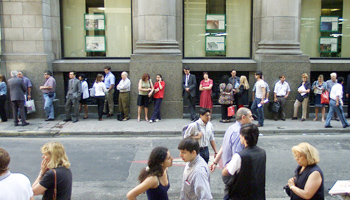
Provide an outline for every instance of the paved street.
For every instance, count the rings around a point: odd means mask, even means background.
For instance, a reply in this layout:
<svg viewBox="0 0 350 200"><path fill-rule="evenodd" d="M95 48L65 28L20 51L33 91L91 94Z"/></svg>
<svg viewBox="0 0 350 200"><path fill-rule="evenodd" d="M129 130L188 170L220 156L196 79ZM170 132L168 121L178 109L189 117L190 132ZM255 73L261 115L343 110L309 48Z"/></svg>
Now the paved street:
<svg viewBox="0 0 350 200"><path fill-rule="evenodd" d="M72 164L71 168L74 176L73 191L73 199L124 199L127 192L133 187L137 185L137 177L141 168L146 166L146 161L152 148L160 145L168 147L174 159L173 167L169 168L169 173L171 186L169 192L170 199L178 199L181 186L183 163L178 154L177 146L181 137L143 137L87 136L78 136L44 137L41 138L19 137L0 138L0 146L8 151L12 157L10 167L12 172L21 172L27 175L33 183L40 169L41 156L40 147L48 141L58 141L64 144L69 158ZM293 172L297 165L293 158L290 150L292 146L304 141L311 143L320 151L320 165L325 175L325 192L339 179L350 179L349 171L350 167L349 157L350 139L350 134L332 135L299 135L265 135L260 137L258 145L267 151L267 173L266 192L268 200L288 199L282 188L293 174ZM211 176L211 185L213 196L217 199L222 199L223 193L223 185L221 179L220 170L216 170ZM217 137L218 147L222 142L222 137ZM146 199L146 195L142 195L139 199ZM338 197L331 198L327 195L327 199L338 199Z"/></svg>

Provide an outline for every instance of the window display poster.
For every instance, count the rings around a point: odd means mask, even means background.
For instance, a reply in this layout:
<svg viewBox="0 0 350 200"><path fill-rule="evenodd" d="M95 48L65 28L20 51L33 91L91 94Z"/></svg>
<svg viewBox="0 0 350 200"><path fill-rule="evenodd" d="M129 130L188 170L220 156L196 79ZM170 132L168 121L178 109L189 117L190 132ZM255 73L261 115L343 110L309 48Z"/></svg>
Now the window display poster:
<svg viewBox="0 0 350 200"><path fill-rule="evenodd" d="M338 51L338 38L328 37L321 37L320 40L320 53L337 53Z"/></svg>
<svg viewBox="0 0 350 200"><path fill-rule="evenodd" d="M223 14L207 14L206 17L206 30L225 30L225 20L226 16Z"/></svg>
<svg viewBox="0 0 350 200"><path fill-rule="evenodd" d="M211 51L211 52L215 51L220 52L225 51L225 36L218 36L220 37L214 36L207 36L206 39L206 51Z"/></svg>
<svg viewBox="0 0 350 200"><path fill-rule="evenodd" d="M85 30L105 30L105 15L103 14L84 14L84 15Z"/></svg>
<svg viewBox="0 0 350 200"><path fill-rule="evenodd" d="M85 46L86 52L105 52L106 50L105 40L105 36L86 36L85 38L85 42L86 48Z"/></svg>
<svg viewBox="0 0 350 200"><path fill-rule="evenodd" d="M338 18L340 17L334 16L321 16L320 23L320 31L323 32L337 32L338 30Z"/></svg>

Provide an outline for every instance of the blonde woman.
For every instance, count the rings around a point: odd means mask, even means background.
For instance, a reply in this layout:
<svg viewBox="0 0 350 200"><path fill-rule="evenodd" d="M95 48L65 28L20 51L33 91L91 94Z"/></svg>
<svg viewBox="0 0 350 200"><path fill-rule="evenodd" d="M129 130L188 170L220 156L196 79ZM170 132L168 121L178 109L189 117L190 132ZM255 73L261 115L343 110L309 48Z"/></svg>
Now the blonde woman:
<svg viewBox="0 0 350 200"><path fill-rule="evenodd" d="M58 142L49 142L44 145L41 149L43 159L41 163L41 169L39 174L32 186L33 191L34 195L38 195L43 194L43 199L53 199L54 194L55 182L55 173L56 175L56 186L57 190L56 199L71 199L72 185L72 173L70 169L70 163L66 154L64 146Z"/></svg>
<svg viewBox="0 0 350 200"><path fill-rule="evenodd" d="M301 104L302 106L302 116L300 120L301 122L306 120L307 110L309 95L311 87L311 85L309 81L308 80L308 76L305 72L303 75L302 73L302 80L297 90L298 92L295 103L294 104L294 113L292 119L292 120L296 120L297 118L298 110Z"/></svg>
<svg viewBox="0 0 350 200"><path fill-rule="evenodd" d="M244 75L240 77L240 84L238 88L237 95L238 109L242 107L244 107L244 105L248 105L249 104L248 97L249 85L246 75L245 77Z"/></svg>
<svg viewBox="0 0 350 200"><path fill-rule="evenodd" d="M293 147L292 150L295 159L298 164L299 165L295 171L295 176L288 180L288 188L286 188L286 192L290 197L291 200L304 199L311 199L324 200L324 187L323 180L324 180L322 171L317 164L319 161L319 157L317 149L308 143L301 143L298 145Z"/></svg>
<svg viewBox="0 0 350 200"><path fill-rule="evenodd" d="M325 104L321 104L321 94L327 89L327 85L325 81L324 83L324 78L322 74L318 76L318 80L313 82L312 88L314 92L315 96L315 117L313 120L313 121L317 121L318 117L318 109L321 108L322 116L321 122L325 122Z"/></svg>

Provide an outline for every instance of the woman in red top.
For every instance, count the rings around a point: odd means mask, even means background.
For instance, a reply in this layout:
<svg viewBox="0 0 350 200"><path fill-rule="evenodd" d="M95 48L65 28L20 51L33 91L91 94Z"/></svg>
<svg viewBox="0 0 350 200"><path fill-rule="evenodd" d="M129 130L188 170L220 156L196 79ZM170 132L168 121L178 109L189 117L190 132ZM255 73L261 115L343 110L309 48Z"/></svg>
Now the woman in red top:
<svg viewBox="0 0 350 200"><path fill-rule="evenodd" d="M154 111L152 115L151 120L148 122L153 123L154 121L158 122L157 121L161 120L160 108L162 100L164 96L164 93L165 83L162 79L162 76L159 74L157 74L156 79L156 81L154 85L154 97L153 95L154 101Z"/></svg>
<svg viewBox="0 0 350 200"><path fill-rule="evenodd" d="M208 72L203 72L203 76L204 78L200 83L199 90L201 91L200 100L200 107L209 109L212 114L212 112L213 104L211 96L212 93L213 81L212 79L209 79Z"/></svg>

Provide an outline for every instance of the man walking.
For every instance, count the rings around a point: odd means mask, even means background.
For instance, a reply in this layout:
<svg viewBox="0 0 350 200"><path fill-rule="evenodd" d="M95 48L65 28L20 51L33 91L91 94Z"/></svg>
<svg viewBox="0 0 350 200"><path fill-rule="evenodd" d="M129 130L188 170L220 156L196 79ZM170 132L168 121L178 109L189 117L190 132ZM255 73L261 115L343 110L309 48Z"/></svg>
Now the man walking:
<svg viewBox="0 0 350 200"><path fill-rule="evenodd" d="M326 81L327 87L328 92L330 93L332 88L336 83L337 85L338 80L337 82L337 74L334 72L330 74L331 79ZM334 112L334 120L339 121L339 117L338 117L336 112Z"/></svg>
<svg viewBox="0 0 350 200"><path fill-rule="evenodd" d="M346 93L346 97L348 100L348 111L347 111L348 113L347 118L350 118L350 73L347 77L347 82Z"/></svg>
<svg viewBox="0 0 350 200"><path fill-rule="evenodd" d="M290 87L288 83L288 82L285 81L285 77L286 76L283 75L279 76L280 81L279 81L275 84L274 91L274 102L278 102L280 104L280 108L279 112L275 112L274 115L274 120L276 121L278 120L278 116L280 116L283 121L285 121L285 112L284 108L286 101L286 100L289 95L290 91Z"/></svg>
<svg viewBox="0 0 350 200"><path fill-rule="evenodd" d="M344 79L343 77L339 77L338 79L338 83L334 84L332 88L330 94L329 111L327 115L326 120L325 128L332 128L332 126L330 124L331 119L334 113L335 112L336 112L343 126L343 128L349 127L349 124L346 119L344 115L343 106L343 99L342 101L343 93L343 87Z"/></svg>
<svg viewBox="0 0 350 200"><path fill-rule="evenodd" d="M121 77L122 79L117 86L117 90L119 90L119 96L118 100L119 106L119 111L121 114L122 112L124 117L123 121L125 121L129 120L129 107L130 101L129 103L130 89L131 83L129 79L128 78L128 73L124 71L124 72L121 73Z"/></svg>
<svg viewBox="0 0 350 200"><path fill-rule="evenodd" d="M177 147L180 151L180 156L186 164L183 174L182 187L180 195L180 200L199 200L197 199L205 200L209 200L213 199L211 192L210 185L210 174L209 169L207 164L202 157L198 155L199 149L199 145L198 141L193 138L184 138Z"/></svg>
<svg viewBox="0 0 350 200"><path fill-rule="evenodd" d="M258 125L256 126L260 127L264 126L264 113L263 108L266 92L266 86L264 80L262 80L262 75L263 75L261 71L257 71L255 74L255 77L257 81L256 84L256 88L255 97L252 104L251 109L254 114L257 115L258 119Z"/></svg>
<svg viewBox="0 0 350 200"><path fill-rule="evenodd" d="M199 153L202 158L208 163L209 159L209 151L208 146L210 142L215 154L214 158L217 154L216 144L215 142L213 125L210 121L210 113L211 113L209 109L201 108L199 112L200 118L196 121L190 124L187 129L184 135L184 138L191 137L198 140L200 145L200 149Z"/></svg>
<svg viewBox="0 0 350 200"><path fill-rule="evenodd" d="M27 90L27 89L22 79L17 77L18 73L17 71L11 71L11 76L12 78L8 80L9 85L10 89L10 95L13 113L14 121L14 125L16 126L20 125L18 123L18 117L17 113L19 108L22 124L22 126L30 125L29 124L26 120L24 106L25 97L24 96Z"/></svg>
<svg viewBox="0 0 350 200"><path fill-rule="evenodd" d="M55 92L56 86L56 82L54 78L51 76L53 75L51 71L46 71L44 74L44 76L46 80L43 86L40 86L40 89L43 93L44 101L45 101L44 105L44 109L46 114L46 117L45 121L53 121L54 119L54 111L53 100L54 100L56 96Z"/></svg>
<svg viewBox="0 0 350 200"><path fill-rule="evenodd" d="M113 100L115 89L114 90L115 84L115 77L113 73L111 71L111 67L107 66L104 69L105 75L104 82L106 87L108 91L106 94L106 96L103 113L107 113L107 106L108 108L108 113L107 117L109 117L113 116L114 108L114 98Z"/></svg>
<svg viewBox="0 0 350 200"><path fill-rule="evenodd" d="M79 115L79 101L81 97L81 91L82 93L80 80L76 78L76 72L73 71L69 73L69 77L70 79L68 85L68 89L66 97L65 112L66 117L63 121L67 122L72 120L71 114L72 106L74 107L73 123L75 123L78 121Z"/></svg>
<svg viewBox="0 0 350 200"><path fill-rule="evenodd" d="M2 148L0 148L0 199L3 200L34 200L32 187L31 186L29 179L24 175L20 173L11 173L9 170L8 166L10 162L10 156L6 150Z"/></svg>
<svg viewBox="0 0 350 200"><path fill-rule="evenodd" d="M193 121L197 119L195 111L195 106L196 88L196 79L195 75L190 74L190 68L187 66L184 67L184 71L185 75L183 77L183 84L182 82L183 88L183 96L185 101L187 101L188 107L190 111L191 115L191 121Z"/></svg>

